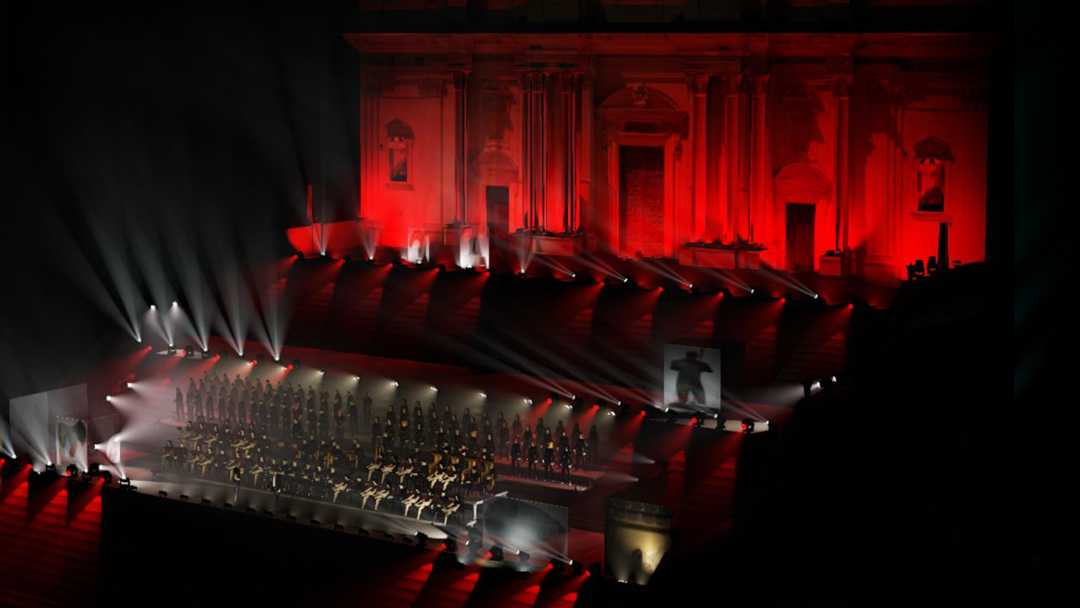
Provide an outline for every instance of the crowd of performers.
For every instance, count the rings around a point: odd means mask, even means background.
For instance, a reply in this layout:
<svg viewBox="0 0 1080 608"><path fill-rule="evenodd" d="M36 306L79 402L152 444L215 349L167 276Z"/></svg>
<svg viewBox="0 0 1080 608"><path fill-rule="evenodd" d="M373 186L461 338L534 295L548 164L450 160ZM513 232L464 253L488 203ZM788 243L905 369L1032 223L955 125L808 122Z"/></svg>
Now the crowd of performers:
<svg viewBox="0 0 1080 608"><path fill-rule="evenodd" d="M411 410L404 398L377 416L370 396L364 396L358 405L355 394L330 393L285 382L279 385L217 374L190 381L186 394L177 387L175 400L177 421L186 422L177 445L168 444L163 451L163 470L256 488L421 518L447 524L469 498L479 499L494 492L496 459L509 461L512 474L568 482L573 469L596 463L599 440L595 423L586 435L576 422L568 432L561 419L553 430L540 417L534 425L524 424L518 414L509 422L500 411L494 421L486 412L475 418L467 408L459 419L444 403L432 402L426 411L418 401Z"/></svg>

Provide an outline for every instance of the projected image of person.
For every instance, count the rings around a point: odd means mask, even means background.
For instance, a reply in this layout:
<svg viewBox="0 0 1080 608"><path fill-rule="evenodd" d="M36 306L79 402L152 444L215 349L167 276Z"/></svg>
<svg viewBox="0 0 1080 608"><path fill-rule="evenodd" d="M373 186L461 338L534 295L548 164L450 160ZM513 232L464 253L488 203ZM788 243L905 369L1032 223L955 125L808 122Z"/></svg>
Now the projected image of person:
<svg viewBox="0 0 1080 608"><path fill-rule="evenodd" d="M57 437L58 447L59 465L75 464L82 470L86 470L86 441L87 431L85 423L81 420L62 418L58 420L58 433Z"/></svg>
<svg viewBox="0 0 1080 608"><path fill-rule="evenodd" d="M682 359L672 361L670 368L678 373L676 387L678 402L682 404L688 404L691 396L696 403L704 406L706 402L706 394L701 379L702 373L714 373L712 367L707 363L699 359L699 353L689 350Z"/></svg>

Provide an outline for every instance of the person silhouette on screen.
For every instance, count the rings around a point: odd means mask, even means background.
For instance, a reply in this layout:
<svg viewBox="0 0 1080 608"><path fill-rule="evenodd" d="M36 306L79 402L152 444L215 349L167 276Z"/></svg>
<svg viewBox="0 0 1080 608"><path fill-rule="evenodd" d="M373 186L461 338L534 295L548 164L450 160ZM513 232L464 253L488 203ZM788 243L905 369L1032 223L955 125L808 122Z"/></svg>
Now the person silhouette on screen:
<svg viewBox="0 0 1080 608"><path fill-rule="evenodd" d="M701 380L701 373L713 373L713 368L703 361L699 360L699 353L692 351L688 351L683 358L672 361L670 369L678 372L676 383L677 400L681 404L687 404L690 396L697 404L705 406L706 402L706 395Z"/></svg>

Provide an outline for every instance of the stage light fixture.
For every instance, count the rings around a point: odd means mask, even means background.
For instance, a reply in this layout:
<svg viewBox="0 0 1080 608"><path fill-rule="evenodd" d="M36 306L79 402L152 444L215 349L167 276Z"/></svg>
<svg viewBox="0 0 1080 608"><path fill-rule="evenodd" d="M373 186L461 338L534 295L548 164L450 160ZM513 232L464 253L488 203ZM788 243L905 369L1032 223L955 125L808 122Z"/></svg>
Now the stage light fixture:
<svg viewBox="0 0 1080 608"><path fill-rule="evenodd" d="M128 382L125 384L126 388L131 389L133 388L133 384L132 382Z"/></svg>
<svg viewBox="0 0 1080 608"><path fill-rule="evenodd" d="M740 429L742 433L747 434L752 434L754 431L754 420L747 418L741 421Z"/></svg>
<svg viewBox="0 0 1080 608"><path fill-rule="evenodd" d="M178 303L175 299L171 304L173 308L177 308L178 307Z"/></svg>
<svg viewBox="0 0 1080 608"><path fill-rule="evenodd" d="M156 310L156 306L153 304L152 303L149 307L150 312L151 311L155 311Z"/></svg>
<svg viewBox="0 0 1080 608"><path fill-rule="evenodd" d="M815 293L813 295L813 299L819 299L819 294Z"/></svg>
<svg viewBox="0 0 1080 608"><path fill-rule="evenodd" d="M487 398L487 394L486 393L481 391L479 394L481 398Z"/></svg>
<svg viewBox="0 0 1080 608"><path fill-rule="evenodd" d="M627 283L629 282L629 278L627 277L623 277L622 280L623 283Z"/></svg>
<svg viewBox="0 0 1080 608"><path fill-rule="evenodd" d="M837 377L834 375L830 377L831 382L833 383L837 383L838 381Z"/></svg>
<svg viewBox="0 0 1080 608"><path fill-rule="evenodd" d="M750 290L749 288L749 292L752 296L755 292L755 291L752 287Z"/></svg>

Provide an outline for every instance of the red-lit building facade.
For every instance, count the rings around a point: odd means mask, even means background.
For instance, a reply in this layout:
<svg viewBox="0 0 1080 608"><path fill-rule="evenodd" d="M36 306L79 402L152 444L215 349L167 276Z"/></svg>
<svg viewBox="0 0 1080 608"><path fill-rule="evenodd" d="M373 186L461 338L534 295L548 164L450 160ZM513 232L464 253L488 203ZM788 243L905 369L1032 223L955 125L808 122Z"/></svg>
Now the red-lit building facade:
<svg viewBox="0 0 1080 608"><path fill-rule="evenodd" d="M683 264L723 267L752 267L760 262L791 270L881 278L901 278L908 263L937 254L941 225L948 225L949 259L966 263L985 259L987 179L987 38L968 34L722 34L581 33L439 34L358 33L345 35L362 57L359 217L378 230L379 244L422 255L447 246L463 265L489 262L488 237L518 250L566 255L584 250L634 256L677 258Z"/></svg>

